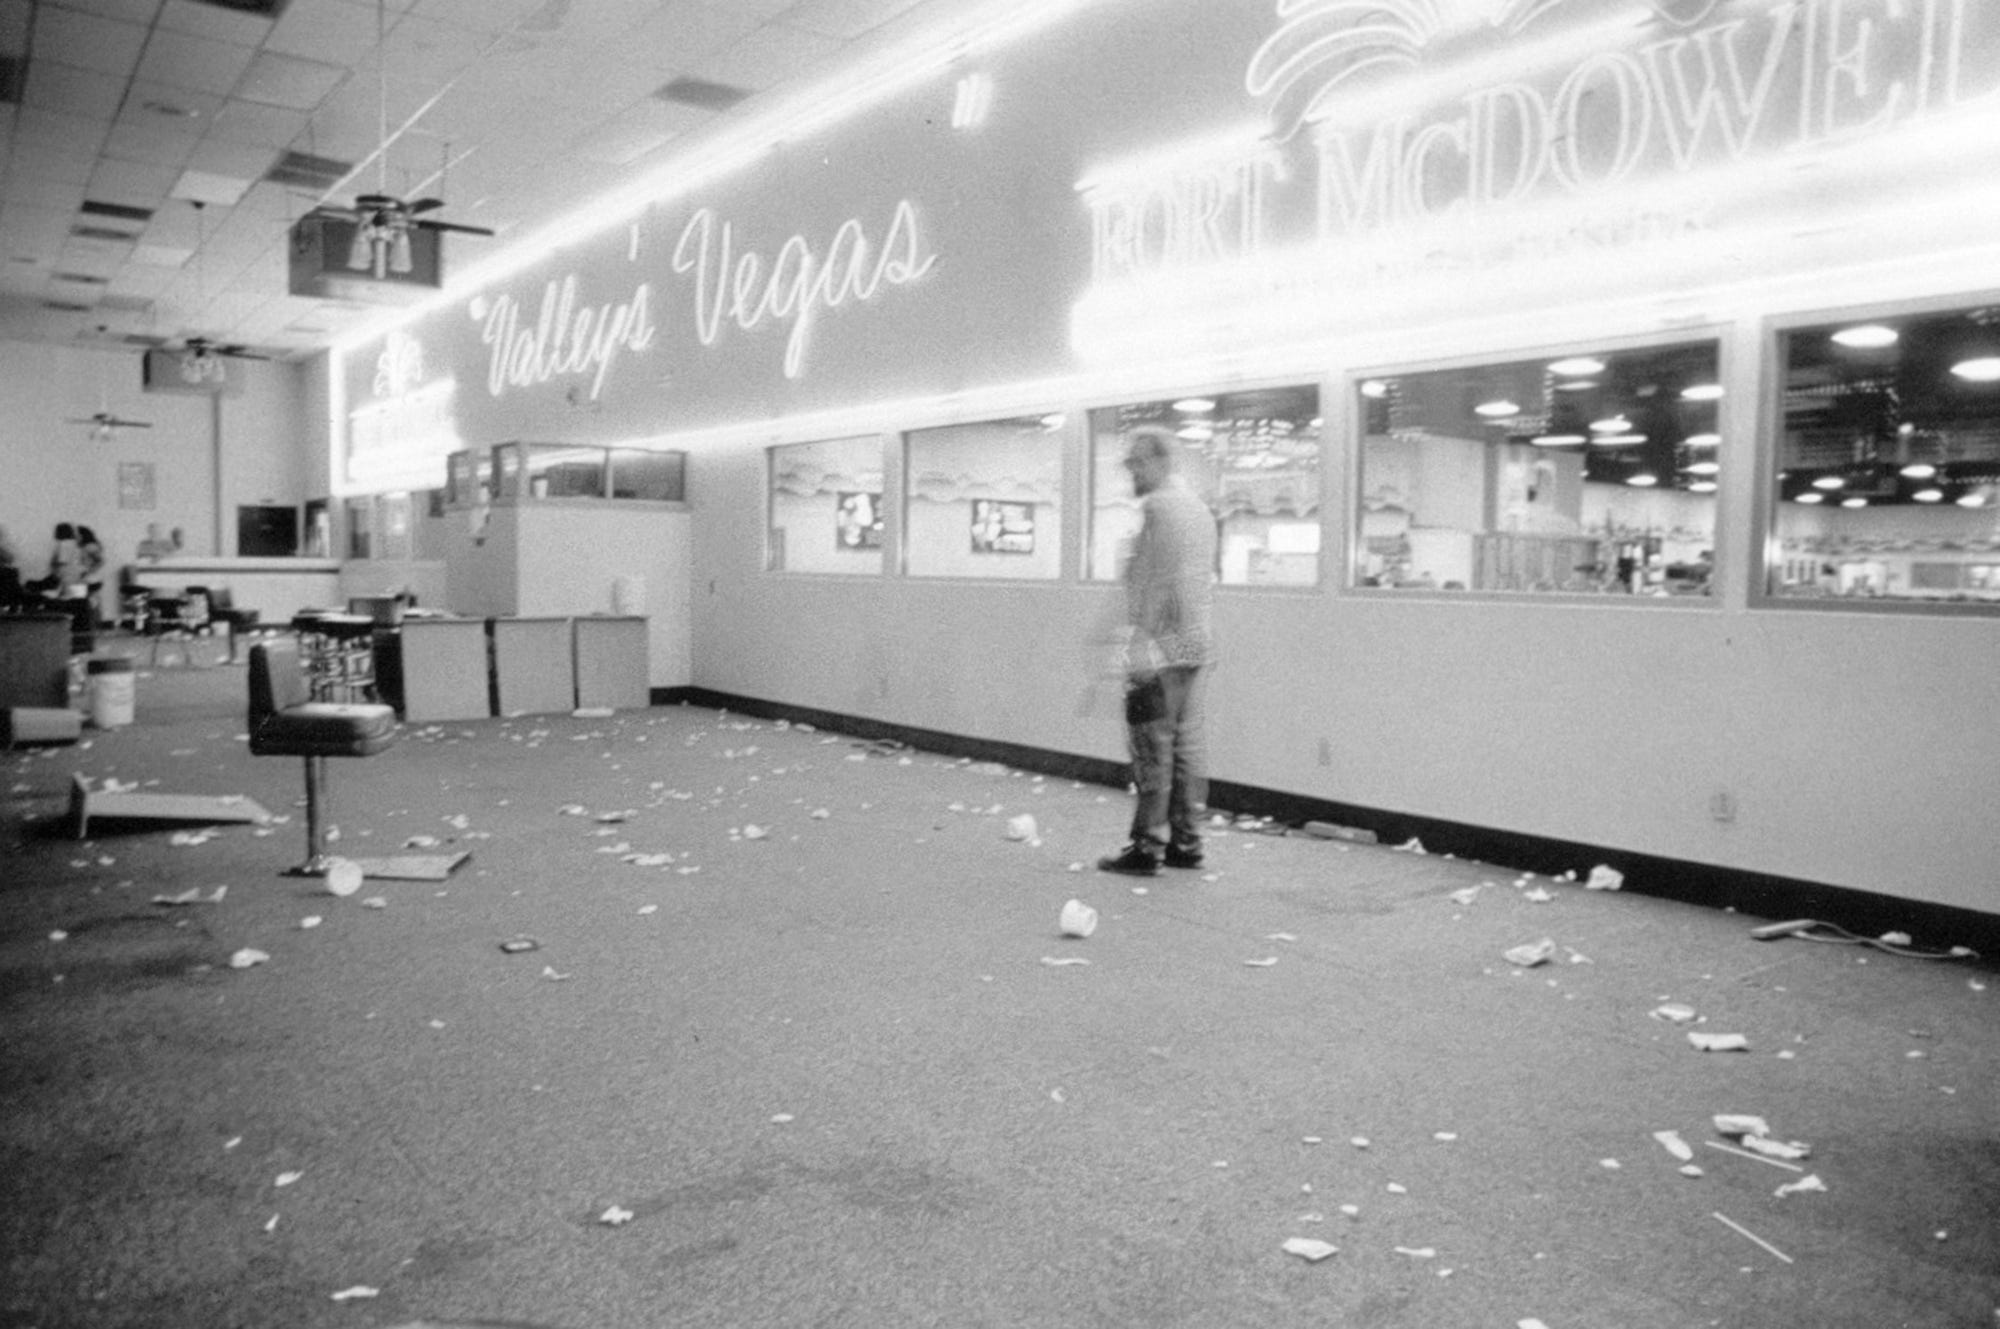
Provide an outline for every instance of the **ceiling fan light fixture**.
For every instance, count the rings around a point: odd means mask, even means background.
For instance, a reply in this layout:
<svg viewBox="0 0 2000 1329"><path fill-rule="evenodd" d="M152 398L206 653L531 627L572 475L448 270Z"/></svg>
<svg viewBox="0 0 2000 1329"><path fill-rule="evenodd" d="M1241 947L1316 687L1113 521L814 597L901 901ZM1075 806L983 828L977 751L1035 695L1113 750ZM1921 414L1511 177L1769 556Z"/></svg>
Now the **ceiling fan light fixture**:
<svg viewBox="0 0 2000 1329"><path fill-rule="evenodd" d="M374 248L373 239L374 229L372 221L364 221L356 227L346 262L349 269L353 271L365 271L372 267L374 259Z"/></svg>
<svg viewBox="0 0 2000 1329"><path fill-rule="evenodd" d="M412 249L408 228L396 228L389 237L387 265L389 271L399 275L407 275L413 270Z"/></svg>

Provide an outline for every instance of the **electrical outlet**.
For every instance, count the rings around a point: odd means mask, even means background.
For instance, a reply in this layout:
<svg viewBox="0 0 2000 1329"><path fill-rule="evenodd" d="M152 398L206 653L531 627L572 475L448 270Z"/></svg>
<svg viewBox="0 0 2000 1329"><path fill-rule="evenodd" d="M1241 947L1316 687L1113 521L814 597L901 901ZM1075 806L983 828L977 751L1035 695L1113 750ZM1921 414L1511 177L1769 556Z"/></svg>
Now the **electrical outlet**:
<svg viewBox="0 0 2000 1329"><path fill-rule="evenodd" d="M1718 790L1711 794L1709 802L1711 817L1718 822L1733 822L1737 814L1737 805L1733 794L1726 790Z"/></svg>

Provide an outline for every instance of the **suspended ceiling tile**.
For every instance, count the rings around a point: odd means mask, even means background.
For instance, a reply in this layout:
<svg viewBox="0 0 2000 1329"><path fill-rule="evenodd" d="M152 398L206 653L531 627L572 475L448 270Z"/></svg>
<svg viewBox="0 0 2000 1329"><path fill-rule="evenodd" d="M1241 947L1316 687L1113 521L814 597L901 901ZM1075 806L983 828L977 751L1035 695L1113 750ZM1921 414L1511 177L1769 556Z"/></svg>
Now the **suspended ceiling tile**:
<svg viewBox="0 0 2000 1329"><path fill-rule="evenodd" d="M161 7L162 0L46 0L42 7L55 7L79 11L99 16L150 25Z"/></svg>
<svg viewBox="0 0 2000 1329"><path fill-rule="evenodd" d="M759 21L735 10L725 10L683 1L662 6L655 16L641 23L622 39L625 49L650 53L659 69L690 70L756 30Z"/></svg>
<svg viewBox="0 0 2000 1329"><path fill-rule="evenodd" d="M253 180L261 171L234 176L190 168L182 173L171 192L172 197L213 205L226 206L233 205L250 186ZM198 158L215 145L203 145L203 152L198 152Z"/></svg>
<svg viewBox="0 0 2000 1329"><path fill-rule="evenodd" d="M318 106L348 78L348 72L342 67L267 51L257 53L242 79L237 95L250 100L299 110L310 110Z"/></svg>
<svg viewBox="0 0 2000 1329"><path fill-rule="evenodd" d="M109 121L117 112L124 93L125 83L122 78L52 61L37 59L30 62L23 98L23 105L103 121Z"/></svg>
<svg viewBox="0 0 2000 1329"><path fill-rule="evenodd" d="M141 123L121 122L113 127L103 147L104 156L113 158L168 167L180 167L188 161L200 140L197 134L177 130L164 125L158 126Z"/></svg>
<svg viewBox="0 0 2000 1329"><path fill-rule="evenodd" d="M210 133L218 139L277 148L287 147L303 134L309 122L309 116L303 111L233 98L217 114L211 124Z"/></svg>
<svg viewBox="0 0 2000 1329"><path fill-rule="evenodd" d="M241 79L256 52L253 47L203 38L155 28L139 64L136 75L141 79L223 95L229 94Z"/></svg>
<svg viewBox="0 0 2000 1329"><path fill-rule="evenodd" d="M81 188L87 184L95 167L95 158L89 155L62 151L37 144L18 144L9 159L8 174L10 185L17 178L24 182L42 182Z"/></svg>
<svg viewBox="0 0 2000 1329"><path fill-rule="evenodd" d="M311 58L343 66L352 66L378 45L375 8L313 0L290 5L263 44L266 51Z"/></svg>
<svg viewBox="0 0 2000 1329"><path fill-rule="evenodd" d="M88 191L91 198L102 202L150 208L154 208L167 197L180 173L177 168L106 158L100 160L89 182Z"/></svg>
<svg viewBox="0 0 2000 1329"><path fill-rule="evenodd" d="M507 31L526 21L546 14L556 7L547 0L417 0L410 12L415 17L476 30L491 34Z"/></svg>
<svg viewBox="0 0 2000 1329"><path fill-rule="evenodd" d="M783 16L787 24L844 40L851 40L875 29L910 10L919 0L802 0Z"/></svg>
<svg viewBox="0 0 2000 1329"><path fill-rule="evenodd" d="M727 9L759 23L766 22L778 18L794 7L798 0L699 0L699 3Z"/></svg>
<svg viewBox="0 0 2000 1329"><path fill-rule="evenodd" d="M19 54L27 50L31 16L34 12L28 0L0 0L0 53Z"/></svg>
<svg viewBox="0 0 2000 1329"><path fill-rule="evenodd" d="M129 77L137 64L147 36L147 28L138 24L117 21L73 10L45 7L38 10L34 28L33 56L36 61L49 60L120 78Z"/></svg>
<svg viewBox="0 0 2000 1329"><path fill-rule="evenodd" d="M840 48L838 43L802 30L774 24L759 28L719 54L694 67L694 74L726 84L757 90L768 89L797 74L816 61L829 58Z"/></svg>
<svg viewBox="0 0 2000 1329"><path fill-rule="evenodd" d="M197 133L203 132L226 104L226 99L218 94L143 80L133 80L118 117L119 123L153 124L184 128Z"/></svg>
<svg viewBox="0 0 2000 1329"><path fill-rule="evenodd" d="M6 202L0 205L0 237L4 237L11 247L17 244L60 243L74 221L76 206L82 201L80 194L73 200L42 202L23 195L24 191L10 190Z"/></svg>
<svg viewBox="0 0 2000 1329"><path fill-rule="evenodd" d="M218 4L198 3L193 0L167 0L159 14L158 24L161 28L202 38L253 47L263 41L273 27L272 21L261 15L228 8ZM292 0L291 7L314 3L314 0Z"/></svg>
<svg viewBox="0 0 2000 1329"><path fill-rule="evenodd" d="M141 242L135 246L125 276L130 277L134 267L177 270L193 256L193 248Z"/></svg>

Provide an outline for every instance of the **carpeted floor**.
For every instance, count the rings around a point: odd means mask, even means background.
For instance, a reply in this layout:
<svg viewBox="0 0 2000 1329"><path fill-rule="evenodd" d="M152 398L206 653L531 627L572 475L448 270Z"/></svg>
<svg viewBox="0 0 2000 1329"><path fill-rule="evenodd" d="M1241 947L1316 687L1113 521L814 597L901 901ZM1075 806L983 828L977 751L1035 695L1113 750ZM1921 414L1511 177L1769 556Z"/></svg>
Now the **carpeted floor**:
<svg viewBox="0 0 2000 1329"><path fill-rule="evenodd" d="M1412 852L1217 827L1204 869L1135 882L1081 867L1121 838L1124 793L688 707L414 727L384 755L335 765L336 806L349 853L469 848L474 856L446 882L371 881L345 899L278 872L303 854L300 763L246 754L242 666L143 672L136 724L72 746L6 754L0 849L1 1326L222 1329L496 1321L571 1329L671 1326L1617 1326L1982 1326L2000 1313L2000 980L1989 963L1901 958L1867 947L1750 939L1751 918ZM60 827L72 774L166 792L252 796L288 822L191 836L164 825L102 823L81 843ZM1754 1114L1811 1153L1792 1164L1719 1148L1715 1114ZM1057 917L1072 897L1100 911L1093 936L1061 937ZM1688 1032L1745 1035L1747 1051L1699 1052ZM1502 953L1548 937L1553 958L1525 969ZM1298 1237L1339 1248L1318 1262L1285 1250ZM1684 1139L1699 1177L1654 1137ZM1671 1002L1697 1013L1687 1026L1654 1014Z"/></svg>

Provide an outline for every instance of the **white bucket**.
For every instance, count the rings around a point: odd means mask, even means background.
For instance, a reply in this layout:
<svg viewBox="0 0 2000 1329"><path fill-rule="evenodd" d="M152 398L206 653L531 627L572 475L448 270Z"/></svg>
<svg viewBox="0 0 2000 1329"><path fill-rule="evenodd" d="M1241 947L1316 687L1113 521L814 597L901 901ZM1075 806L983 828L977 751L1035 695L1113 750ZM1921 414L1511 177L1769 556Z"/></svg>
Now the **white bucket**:
<svg viewBox="0 0 2000 1329"><path fill-rule="evenodd" d="M133 724L135 711L135 677L131 660L122 658L91 659L87 666L91 723L97 728L106 729Z"/></svg>

